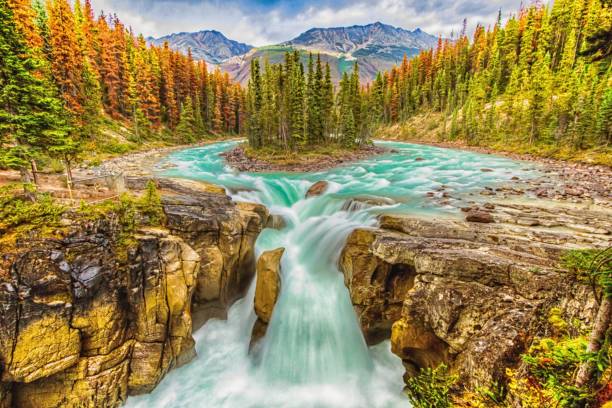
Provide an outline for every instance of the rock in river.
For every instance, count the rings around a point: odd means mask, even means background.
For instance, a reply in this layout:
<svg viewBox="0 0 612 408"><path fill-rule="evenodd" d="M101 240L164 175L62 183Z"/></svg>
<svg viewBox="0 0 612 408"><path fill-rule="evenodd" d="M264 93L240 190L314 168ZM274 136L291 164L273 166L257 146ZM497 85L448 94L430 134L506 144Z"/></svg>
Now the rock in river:
<svg viewBox="0 0 612 408"><path fill-rule="evenodd" d="M253 329L252 344L264 336L280 291L280 286L281 282L280 278L281 268L280 264L282 256L285 250L283 247L278 249L267 251L261 254L257 262L257 277L254 307L258 319Z"/></svg>
<svg viewBox="0 0 612 408"><path fill-rule="evenodd" d="M308 198L321 195L326 191L330 184L326 181L322 180L318 181L311 186L308 190L306 194L306 198Z"/></svg>

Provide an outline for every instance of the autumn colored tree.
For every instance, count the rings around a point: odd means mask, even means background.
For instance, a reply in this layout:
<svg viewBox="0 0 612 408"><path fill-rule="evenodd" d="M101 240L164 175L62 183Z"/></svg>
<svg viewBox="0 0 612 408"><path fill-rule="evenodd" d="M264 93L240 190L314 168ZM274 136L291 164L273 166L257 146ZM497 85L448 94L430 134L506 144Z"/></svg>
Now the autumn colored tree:
<svg viewBox="0 0 612 408"><path fill-rule="evenodd" d="M85 98L83 84L83 58L76 34L76 27L73 12L67 0L55 0L48 3L52 74L69 108L76 113L82 113Z"/></svg>
<svg viewBox="0 0 612 408"><path fill-rule="evenodd" d="M31 0L8 0L8 6L12 11L15 24L17 29L26 42L27 46L32 50L37 50L43 48L43 41L36 23L37 17L37 12L32 6Z"/></svg>

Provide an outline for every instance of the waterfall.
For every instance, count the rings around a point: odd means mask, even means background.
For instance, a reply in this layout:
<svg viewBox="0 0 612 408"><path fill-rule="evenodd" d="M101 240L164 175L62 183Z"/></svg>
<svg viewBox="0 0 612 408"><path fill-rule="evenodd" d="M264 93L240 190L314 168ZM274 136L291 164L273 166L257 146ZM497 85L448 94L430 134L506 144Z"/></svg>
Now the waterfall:
<svg viewBox="0 0 612 408"><path fill-rule="evenodd" d="M324 172L312 174L246 174L234 172L226 166L218 154L232 147L232 141L176 153L168 159L177 167L166 171L167 175L204 180L224 185L235 200L260 202L285 220L282 230L265 229L256 243L256 254L281 247L285 248L281 263L281 290L265 336L253 350L249 351L251 331L256 318L253 309L255 286L253 282L246 296L230 308L227 320L212 319L194 334L198 358L187 365L171 372L150 395L129 398L128 407L327 408L384 408L409 407L410 403L402 393L404 369L400 360L391 353L388 340L371 348L366 346L342 274L337 267L340 254L347 237L356 227L375 226L378 214L391 211L440 215L457 213L457 207L434 203L425 193L444 186L446 191L468 193L485 184L509 180L519 169L523 178L527 174L520 163L493 156L398 143L390 145L399 152ZM326 180L331 184L322 196L305 198L307 188L316 180ZM369 196L365 203L348 201L360 195ZM480 168L486 166L494 171L481 172ZM417 155L424 160L413 160Z"/></svg>

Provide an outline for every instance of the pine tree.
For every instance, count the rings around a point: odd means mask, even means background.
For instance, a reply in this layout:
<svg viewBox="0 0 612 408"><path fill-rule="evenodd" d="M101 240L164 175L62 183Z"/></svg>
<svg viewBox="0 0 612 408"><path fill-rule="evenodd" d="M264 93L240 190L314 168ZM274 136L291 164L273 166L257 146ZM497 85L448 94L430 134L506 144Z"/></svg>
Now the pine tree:
<svg viewBox="0 0 612 408"><path fill-rule="evenodd" d="M32 6L31 0L8 0L8 7L11 8L17 29L22 37L24 38L28 47L34 52L42 48L44 44L37 23L37 12Z"/></svg>
<svg viewBox="0 0 612 408"><path fill-rule="evenodd" d="M323 135L327 138L332 131L334 119L334 88L331 77L331 70L328 62L325 65L325 76L323 84L322 95L322 107L323 117Z"/></svg>
<svg viewBox="0 0 612 408"><path fill-rule="evenodd" d="M53 76L68 107L74 112L78 114L83 112L83 105L85 97L83 86L83 60L78 42L75 22L73 13L67 0L55 0L49 3L49 19L51 54L51 65Z"/></svg>
<svg viewBox="0 0 612 408"><path fill-rule="evenodd" d="M306 100L305 131L305 138L309 144L315 144L315 139L318 117L317 95L314 64L314 60L311 52L309 55L307 76L306 89Z"/></svg>
<svg viewBox="0 0 612 408"><path fill-rule="evenodd" d="M116 47L114 43L115 41L112 30L109 26L105 16L101 15L97 22L100 38L100 42L105 45L101 47L98 59L98 63L101 80L104 107L111 117L118 118L121 116L120 111L119 91L120 73L119 61L113 51Z"/></svg>
<svg viewBox="0 0 612 408"><path fill-rule="evenodd" d="M176 128L175 132L177 136L181 142L192 143L198 139L199 132L198 129L198 124L195 118L194 109L190 98L186 98L186 101L182 108L180 116L180 120Z"/></svg>
<svg viewBox="0 0 612 408"><path fill-rule="evenodd" d="M262 126L261 119L262 97L262 88L259 59L253 59L251 62L251 78L249 82L249 109L250 113L249 128L249 144L255 148L258 148L262 146Z"/></svg>
<svg viewBox="0 0 612 408"><path fill-rule="evenodd" d="M372 110L372 116L376 122L381 122L384 120L384 85L383 78L380 72L379 72L373 84L370 109Z"/></svg>
<svg viewBox="0 0 612 408"><path fill-rule="evenodd" d="M291 112L291 116L290 120L291 124L291 137L295 144L300 145L304 145L306 141L305 134L305 106L304 102L305 96L305 85L303 64L301 64L299 52L295 51L293 57L291 79L291 87L292 93L290 96Z"/></svg>
<svg viewBox="0 0 612 408"><path fill-rule="evenodd" d="M537 3L523 9L503 26L499 20L492 30L477 26L471 43L463 33L454 43L439 41L435 50L427 50L384 73L362 92L369 101L366 106L377 113L377 100L382 101L381 117L375 120L379 123L402 121L414 114L433 110L442 113L444 133L448 116L451 121L450 137L462 137L473 143L491 143L500 138L507 144L557 144L579 149L594 147L608 138L607 125L596 126L607 118L605 98L611 75L608 47L604 44L608 34L602 34L601 27L609 27L612 22L612 13L597 0L558 0L549 8ZM358 122L370 120L368 115L353 115L358 131L364 127ZM359 91L352 91L358 98Z"/></svg>
<svg viewBox="0 0 612 408"><path fill-rule="evenodd" d="M53 154L64 154L69 151L76 150L76 145L69 135L69 128L63 113L62 102L55 96L52 85L48 81L37 74L40 64L26 44L16 26L12 11L8 6L7 0L0 0L0 90L0 162L0 167L18 169L21 173L23 182L30 182L27 168L32 160L42 153Z"/></svg>

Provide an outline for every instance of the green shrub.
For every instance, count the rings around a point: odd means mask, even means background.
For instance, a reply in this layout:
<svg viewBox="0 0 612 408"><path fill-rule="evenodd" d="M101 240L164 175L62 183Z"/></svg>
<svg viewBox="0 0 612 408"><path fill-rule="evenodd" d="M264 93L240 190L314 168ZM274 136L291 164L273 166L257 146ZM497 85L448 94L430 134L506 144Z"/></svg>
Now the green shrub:
<svg viewBox="0 0 612 408"><path fill-rule="evenodd" d="M5 186L0 188L0 231L6 231L27 224L33 227L54 224L58 222L62 214L67 208L56 203L49 194L36 194L31 185L24 185L20 183ZM25 189L34 197L34 201L26 197Z"/></svg>
<svg viewBox="0 0 612 408"><path fill-rule="evenodd" d="M90 220L95 220L107 217L110 213L115 214L124 232L128 233L133 231L137 225L159 225L163 223L165 215L164 214L160 196L153 181L148 181L144 194L139 198L127 193L122 194L118 200L107 200L94 204L90 204L85 202L81 202L78 212L79 216L83 217Z"/></svg>
<svg viewBox="0 0 612 408"><path fill-rule="evenodd" d="M406 385L406 391L415 408L449 408L453 406L452 399L450 393L451 389L456 382L458 377L454 375L450 375L446 366L443 364L434 369L429 368L421 369L418 375L409 379Z"/></svg>
<svg viewBox="0 0 612 408"><path fill-rule="evenodd" d="M5 186L0 188L0 248L13 247L18 239L33 231L37 231L41 234L51 234L58 225L62 215L67 208L59 204L48 194L37 194L32 186L18 183Z"/></svg>
<svg viewBox="0 0 612 408"><path fill-rule="evenodd" d="M587 345L587 339L584 335L576 338L566 338L559 340L546 338L535 341L527 353L522 356L523 361L528 365L529 372L556 402L559 407L570 408L583 408L593 399L594 395L586 389L578 388L573 385L575 372L581 363L587 359L594 358L586 351Z"/></svg>
<svg viewBox="0 0 612 408"><path fill-rule="evenodd" d="M587 282L594 286L598 286L602 288L607 296L612 296L612 247L602 250L593 249L583 250L576 250L568 251L562 258L561 263L561 267L573 274L580 280Z"/></svg>
<svg viewBox="0 0 612 408"><path fill-rule="evenodd" d="M155 183L150 179L147 183L145 191L143 195L138 202L138 206L143 215L148 218L148 223L152 225L159 225L164 221L165 215L163 211L163 207L161 202L161 198L157 190Z"/></svg>
<svg viewBox="0 0 612 408"><path fill-rule="evenodd" d="M101 144L99 150L104 153L111 154L115 154L119 155L128 153L134 149L133 145L127 143L123 143L111 140L105 143Z"/></svg>
<svg viewBox="0 0 612 408"><path fill-rule="evenodd" d="M55 159L51 159L49 165L50 170L55 173L64 173L65 171L65 167L63 162L59 160Z"/></svg>

